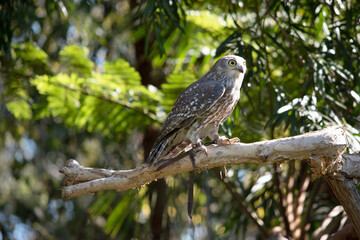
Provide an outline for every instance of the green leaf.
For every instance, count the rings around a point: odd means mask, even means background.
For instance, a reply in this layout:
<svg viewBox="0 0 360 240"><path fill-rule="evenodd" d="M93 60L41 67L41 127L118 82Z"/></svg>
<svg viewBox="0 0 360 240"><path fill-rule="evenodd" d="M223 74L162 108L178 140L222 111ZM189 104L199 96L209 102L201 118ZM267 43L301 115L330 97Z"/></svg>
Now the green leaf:
<svg viewBox="0 0 360 240"><path fill-rule="evenodd" d="M144 10L143 17L143 18L147 18L151 16L152 16L152 15L154 12L156 0L151 0L149 1L148 1Z"/></svg>
<svg viewBox="0 0 360 240"><path fill-rule="evenodd" d="M24 100L20 99L16 99L8 102L6 104L7 109L18 119L23 120L28 120L32 118L32 111L30 105Z"/></svg>
<svg viewBox="0 0 360 240"><path fill-rule="evenodd" d="M108 218L107 219L105 228L105 232L111 236L113 239L119 231L129 213L129 210L128 212L130 206L133 201L132 197L133 197L131 193L133 191L128 191L122 198L121 200L112 211Z"/></svg>
<svg viewBox="0 0 360 240"><path fill-rule="evenodd" d="M14 48L25 61L34 63L38 63L47 64L48 57L46 53L40 48L38 46L34 46L34 45L28 42L27 43L19 44L14 44L13 46Z"/></svg>
<svg viewBox="0 0 360 240"><path fill-rule="evenodd" d="M60 58L61 64L66 67L62 71L69 73L76 73L80 75L81 76L83 76L90 77L93 70L94 64L88 57L89 53L89 50L85 47L74 45L68 45L70 46L65 46L60 52Z"/></svg>

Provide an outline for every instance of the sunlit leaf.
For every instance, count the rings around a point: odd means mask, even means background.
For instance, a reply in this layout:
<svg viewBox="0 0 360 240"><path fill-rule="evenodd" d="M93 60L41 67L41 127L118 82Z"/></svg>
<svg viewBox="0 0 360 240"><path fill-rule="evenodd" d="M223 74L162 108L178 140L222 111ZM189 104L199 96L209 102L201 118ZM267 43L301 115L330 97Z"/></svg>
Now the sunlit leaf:
<svg viewBox="0 0 360 240"><path fill-rule="evenodd" d="M24 100L20 99L16 99L18 100L13 100L9 102L6 103L6 106L9 111L18 119L24 120L28 120L32 118L32 111L30 106L29 103Z"/></svg>

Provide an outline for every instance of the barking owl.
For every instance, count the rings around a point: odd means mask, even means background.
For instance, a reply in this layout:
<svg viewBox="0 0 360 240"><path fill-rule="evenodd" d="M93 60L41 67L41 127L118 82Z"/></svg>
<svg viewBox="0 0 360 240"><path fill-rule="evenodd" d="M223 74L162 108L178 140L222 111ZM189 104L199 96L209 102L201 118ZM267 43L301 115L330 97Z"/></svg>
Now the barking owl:
<svg viewBox="0 0 360 240"><path fill-rule="evenodd" d="M219 59L214 65L209 72L186 88L180 95L164 123L159 136L154 145L146 161L149 164L154 164L159 160L174 157L190 145L202 147L201 140L208 137L216 143L224 143L230 141L225 137L219 136L218 131L219 125L225 121L232 113L240 97L240 90L246 70L246 61L241 57L233 55L229 55Z"/></svg>

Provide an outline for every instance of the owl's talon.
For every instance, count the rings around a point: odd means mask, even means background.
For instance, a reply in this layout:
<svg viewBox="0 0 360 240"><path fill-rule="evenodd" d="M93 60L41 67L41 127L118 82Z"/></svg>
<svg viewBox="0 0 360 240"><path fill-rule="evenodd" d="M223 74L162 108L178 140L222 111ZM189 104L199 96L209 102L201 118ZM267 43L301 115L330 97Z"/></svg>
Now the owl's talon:
<svg viewBox="0 0 360 240"><path fill-rule="evenodd" d="M240 143L240 139L237 137L230 139L229 140L231 144L236 143Z"/></svg>
<svg viewBox="0 0 360 240"><path fill-rule="evenodd" d="M207 147L205 146L200 142L194 145L194 147L196 152L200 152L200 151L205 153L206 155L207 156L208 156L207 149Z"/></svg>
<svg viewBox="0 0 360 240"><path fill-rule="evenodd" d="M219 137L219 138L216 142L217 144L222 145L230 145L234 143L240 142L240 139L236 137L231 139L224 137Z"/></svg>
<svg viewBox="0 0 360 240"><path fill-rule="evenodd" d="M201 149L200 150L204 152L206 155L207 156L208 156L208 152L207 148L203 145L201 145Z"/></svg>

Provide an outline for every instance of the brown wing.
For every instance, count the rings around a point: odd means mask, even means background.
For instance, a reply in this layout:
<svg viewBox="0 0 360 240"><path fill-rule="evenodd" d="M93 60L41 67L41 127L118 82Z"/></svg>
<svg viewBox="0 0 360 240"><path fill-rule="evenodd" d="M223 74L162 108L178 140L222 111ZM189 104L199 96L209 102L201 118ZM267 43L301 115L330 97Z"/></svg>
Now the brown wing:
<svg viewBox="0 0 360 240"><path fill-rule="evenodd" d="M195 120L197 116L200 116L214 105L221 97L225 91L225 86L220 82L215 80L207 81L200 79L192 84L184 90L175 103L172 109L164 123L163 127L160 134L160 138L177 128L181 128L189 126Z"/></svg>
<svg viewBox="0 0 360 240"><path fill-rule="evenodd" d="M146 162L155 162L161 154L169 140L171 136L183 128L190 126L198 116L200 116L214 105L221 97L225 91L225 86L221 82L214 80L208 80L202 78L188 86L181 94L175 103L165 122L158 138Z"/></svg>

